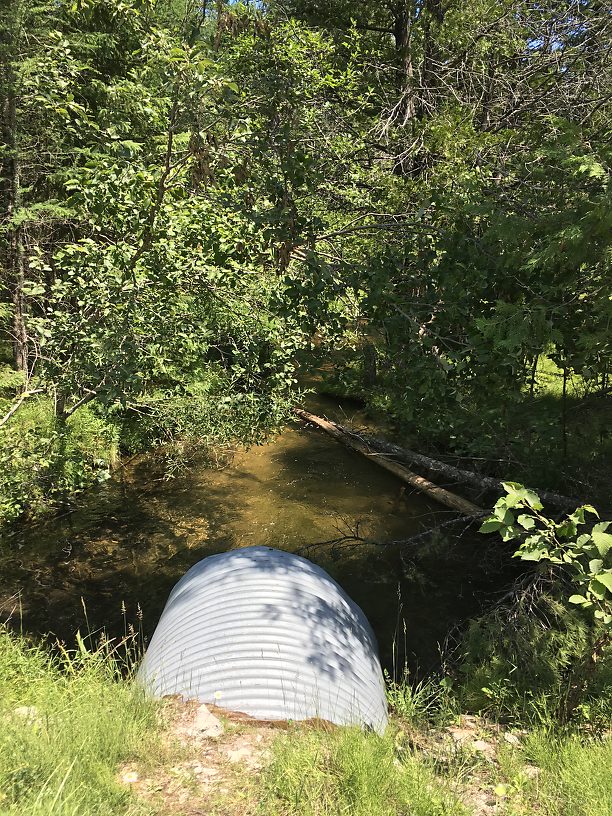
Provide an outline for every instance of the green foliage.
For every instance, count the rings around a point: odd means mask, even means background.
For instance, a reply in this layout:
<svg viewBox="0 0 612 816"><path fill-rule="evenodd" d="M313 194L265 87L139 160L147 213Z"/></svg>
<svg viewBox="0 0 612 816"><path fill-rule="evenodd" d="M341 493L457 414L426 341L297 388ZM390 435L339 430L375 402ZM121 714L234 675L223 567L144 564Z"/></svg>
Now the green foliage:
<svg viewBox="0 0 612 816"><path fill-rule="evenodd" d="M444 724L453 719L457 712L456 698L450 677L438 678L434 676L417 681L412 681L407 671L399 681L394 681L386 674L387 698L389 706L396 716L407 722L417 726L422 726L433 723Z"/></svg>
<svg viewBox="0 0 612 816"><path fill-rule="evenodd" d="M607 523L588 525L590 532L579 533L579 528L586 526L585 514L598 515L593 507L585 505L558 523L542 513L542 504L537 494L517 483L503 483L506 494L496 501L493 514L481 524L480 533L499 533L504 541L520 540L514 556L528 562L549 562L557 572L542 572L523 587L517 589L511 605L504 605L470 624L463 642L460 670L464 678L463 695L467 706L505 718L552 722L570 718L586 720L598 725L607 722L612 714L610 683L612 668L612 651L610 647L610 599L607 593L608 576L612 576L608 557L610 536L606 533Z"/></svg>
<svg viewBox="0 0 612 816"><path fill-rule="evenodd" d="M195 380L174 391L152 391L143 402L130 405L127 411L118 410L116 420L119 424L122 447L129 453L149 449L154 446L177 442L181 444L216 447L224 447L240 444L256 444L262 442L273 430L281 427L289 415L292 405L291 398L270 400L266 395L247 391L235 393L230 380L223 371L211 368Z"/></svg>
<svg viewBox="0 0 612 816"><path fill-rule="evenodd" d="M609 62L603 45L607 19L600 5L586 2L560 15L552 0L542 6L497 2L403 4L293 2L286 4L155 4L118 0L26 4L20 0L1 12L7 33L0 48L7 68L0 83L3 116L0 322L12 339L19 376L54 397L59 416L67 417L94 400L109 417L154 402L145 436L160 439L172 424L181 433L175 410L158 405L188 395L193 381L222 379L246 442L264 433L264 420L252 434L241 420L243 402L272 407L265 413L273 429L294 394L296 365L309 366L314 335L322 354L346 342L355 349L337 378L341 391L356 390L418 441L458 454L515 463L521 475L530 468L551 484L567 467L578 480L604 485L610 440L603 408L588 424L570 410L572 377L585 385L582 397L608 404L611 243ZM538 393L537 373L547 358L563 373L561 391L549 399ZM361 360L364 341L375 346L376 371ZM212 429L212 406L198 400L202 423Z"/></svg>
<svg viewBox="0 0 612 816"><path fill-rule="evenodd" d="M19 409L13 420L0 428L0 525L8 524L27 512L34 516L45 512L63 502L73 494L107 478L117 455L117 431L87 406L63 423L55 417L52 404L48 399L32 398Z"/></svg>
<svg viewBox="0 0 612 816"><path fill-rule="evenodd" d="M5 395L10 397L17 390L21 388L25 385L25 378L23 372L14 370L11 366L5 365L0 365L0 394L4 397Z"/></svg>
<svg viewBox="0 0 612 816"><path fill-rule="evenodd" d="M287 266L292 219L279 186L288 173L297 178L310 160L296 150L268 163L262 140L270 110L250 88L252 104L246 104L235 78L241 64L258 59L259 37L223 60L207 39L208 22L187 6L178 18L148 4L95 0L86 4L61 3L30 11L23 5L11 18L8 57L12 72L1 90L16 112L5 124L15 145L5 156L5 170L13 179L0 239L7 261L1 297L19 305L30 370L2 377L12 411L6 425L7 450L17 455L5 479L4 519L10 519L67 495L95 480L87 456L108 461L104 444L76 438L74 422L89 403L104 425L122 428L124 450L186 438L210 444L260 441L282 423L294 396L296 358L314 327L313 313L326 305L316 294L319 278L299 284ZM46 417L20 441L20 423L28 422L19 392L24 384L52 398L58 425ZM284 56L288 82L300 77L306 52L293 32L293 50ZM11 272L18 264L24 258L23 280ZM26 490L27 469L35 473L31 490ZM254 81L263 78L260 64L252 67ZM260 162L256 176L251 179L250 162ZM304 78L296 99L311 86ZM6 319L19 320L7 303ZM79 460L78 445L89 452Z"/></svg>
<svg viewBox="0 0 612 816"><path fill-rule="evenodd" d="M612 622L612 535L606 532L611 522L600 522L591 526L590 532L579 533L579 528L585 526L587 513L598 517L597 511L590 505L581 506L559 523L540 513L543 507L538 495L518 483L502 483L507 494L496 502L493 515L484 521L480 529L482 533L499 532L503 541L519 539L519 548L514 555L526 561L544 561L563 566L570 576L574 587L578 590L569 597L569 602L593 612L596 619L610 630Z"/></svg>
<svg viewBox="0 0 612 816"><path fill-rule="evenodd" d="M594 641L592 625L575 609L570 609L550 592L545 592L537 585L524 591L518 591L512 601L470 622L461 640L457 654L458 677L455 685L459 704L463 710L479 712L496 719L530 725L544 724L553 726L570 717L577 723L591 722L595 726L605 728L612 715L612 696L610 692L612 677L612 652L609 647L602 648L595 663L589 663Z"/></svg>
<svg viewBox="0 0 612 816"><path fill-rule="evenodd" d="M139 758L146 759L159 749L154 703L145 699L142 690L121 679L122 664L109 645L96 651L89 651L83 642L77 652L54 658L46 651L0 629L0 681L3 691L0 701L0 716L3 725L0 737L0 812L5 816L28 813L34 816L59 816L125 814L130 806L130 793L115 779L119 762Z"/></svg>

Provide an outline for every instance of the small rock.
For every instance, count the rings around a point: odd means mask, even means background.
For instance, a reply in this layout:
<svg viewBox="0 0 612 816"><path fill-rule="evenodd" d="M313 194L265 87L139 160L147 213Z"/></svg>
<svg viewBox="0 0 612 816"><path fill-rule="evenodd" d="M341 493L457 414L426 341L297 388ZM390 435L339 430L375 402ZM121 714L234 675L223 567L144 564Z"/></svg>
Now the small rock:
<svg viewBox="0 0 612 816"><path fill-rule="evenodd" d="M252 757L252 750L246 747L236 749L227 751L228 758L231 763L235 763L246 760L250 760Z"/></svg>
<svg viewBox="0 0 612 816"><path fill-rule="evenodd" d="M481 724L481 718L475 715L471 715L463 714L461 716L460 721L469 727L476 728Z"/></svg>
<svg viewBox="0 0 612 816"><path fill-rule="evenodd" d="M510 744L514 746L519 746L520 742L519 738L513 733L506 732L504 735L504 740Z"/></svg>
<svg viewBox="0 0 612 816"><path fill-rule="evenodd" d="M209 711L206 705L202 704L198 708L193 719L187 726L182 729L182 733L191 738L215 738L220 736L224 731L224 727L220 720Z"/></svg>
<svg viewBox="0 0 612 816"><path fill-rule="evenodd" d="M540 773L540 768L532 765L526 765L523 769L523 774L529 779L534 779L538 777Z"/></svg>
<svg viewBox="0 0 612 816"><path fill-rule="evenodd" d="M451 726L446 729L451 736L455 743L462 745L474 737L474 732L470 729L460 727L456 726Z"/></svg>
<svg viewBox="0 0 612 816"><path fill-rule="evenodd" d="M35 721L38 717L38 709L34 706L19 706L14 709L13 713L19 717L27 721Z"/></svg>
<svg viewBox="0 0 612 816"><path fill-rule="evenodd" d="M20 706L13 709L13 714L24 721L28 725L39 727L42 725L42 720L40 716L39 711L35 706Z"/></svg>
<svg viewBox="0 0 612 816"><path fill-rule="evenodd" d="M495 756L495 749L493 745L481 739L477 739L479 740L474 740L471 744L471 746L475 751L484 756L488 761L492 761Z"/></svg>

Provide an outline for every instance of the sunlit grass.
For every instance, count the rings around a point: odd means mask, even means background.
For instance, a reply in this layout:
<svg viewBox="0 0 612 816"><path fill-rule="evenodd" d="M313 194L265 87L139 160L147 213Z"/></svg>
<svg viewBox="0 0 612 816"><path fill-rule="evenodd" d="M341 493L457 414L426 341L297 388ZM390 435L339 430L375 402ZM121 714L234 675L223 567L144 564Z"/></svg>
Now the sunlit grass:
<svg viewBox="0 0 612 816"><path fill-rule="evenodd" d="M531 797L537 801L538 811L546 816L612 816L612 741L609 737L600 741L587 741L576 734L563 737L552 734L548 730L533 732L527 739L526 756L540 771L532 786Z"/></svg>
<svg viewBox="0 0 612 816"><path fill-rule="evenodd" d="M5 816L107 816L146 813L133 799L128 790L117 782L117 770L120 763L129 759L154 757L159 747L154 703L146 699L141 689L121 677L120 666L108 648L89 653L83 646L79 652L61 658L0 629L0 815Z"/></svg>
<svg viewBox="0 0 612 816"><path fill-rule="evenodd" d="M497 782L495 789L499 795L498 812L506 816L529 816L536 813L540 816L610 816L612 812L612 742L610 738L593 740L577 734L560 734L549 728L533 730L525 737L523 745L518 749L511 749L507 746L497 753L498 764L493 776Z"/></svg>
<svg viewBox="0 0 612 816"><path fill-rule="evenodd" d="M273 758L263 777L262 812L271 816L338 816L343 813L352 816L395 816L402 814L413 816L446 816L468 814L448 787L436 779L428 765L411 754L398 756L392 728L382 737L353 728L327 730L296 728L277 738L273 748Z"/></svg>

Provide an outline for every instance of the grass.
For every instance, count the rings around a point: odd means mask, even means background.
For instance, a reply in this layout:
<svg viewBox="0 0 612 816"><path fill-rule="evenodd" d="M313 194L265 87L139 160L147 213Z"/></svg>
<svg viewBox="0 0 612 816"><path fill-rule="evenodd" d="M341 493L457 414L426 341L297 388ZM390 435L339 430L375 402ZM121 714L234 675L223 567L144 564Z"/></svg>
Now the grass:
<svg viewBox="0 0 612 816"><path fill-rule="evenodd" d="M293 724L267 744L262 771L230 765L224 752L235 735L229 725L223 738L178 749L172 741L172 720L164 716L165 726L160 726L159 707L125 676L126 662L108 643L90 652L81 639L76 653L52 652L0 628L0 816L184 816L198 812L229 816L256 814L263 816L480 816L494 812L501 816L612 816L612 740L584 730L561 730L552 724L520 731L510 744L499 724L476 717L460 717L451 688L437 682L390 684L391 720L384 737L358 729ZM201 763L214 766L217 789L188 774ZM141 787L120 784L120 768L136 768ZM467 743L454 744L449 722L468 733ZM482 755L475 739L489 743L492 755ZM182 766L176 750L186 750ZM187 784L189 795L182 800L180 795Z"/></svg>
<svg viewBox="0 0 612 816"><path fill-rule="evenodd" d="M530 791L530 798L538 804L540 812L549 816L612 816L612 740L585 741L576 734L563 737L546 730L541 730L530 734L525 749L527 757L541 770L537 780Z"/></svg>
<svg viewBox="0 0 612 816"><path fill-rule="evenodd" d="M431 768L410 753L403 755L397 751L392 728L382 737L353 728L300 730L296 727L276 740L273 746L273 758L264 775L261 811L268 816L338 816L344 814L361 816L448 816L467 813L447 786L437 780Z"/></svg>
<svg viewBox="0 0 612 816"><path fill-rule="evenodd" d="M0 816L124 816L146 813L116 779L118 764L131 759L159 755L158 729L154 706L137 687L121 678L119 661L105 649L89 653L83 646L78 653L59 657L0 628Z"/></svg>
<svg viewBox="0 0 612 816"><path fill-rule="evenodd" d="M272 745L272 760L261 780L261 812L267 816L464 816L494 812L502 816L612 816L612 740L586 740L575 734L561 735L550 729L540 729L529 733L520 747L510 747L497 735L495 760L485 760L465 749L440 751L441 730L432 731L427 738L432 750L431 755L406 748L401 722L395 720L383 738L356 729L316 730L295 728L279 737ZM494 803L495 811L483 809L482 803Z"/></svg>
<svg viewBox="0 0 612 816"><path fill-rule="evenodd" d="M498 804L500 816L527 816L536 813L540 816L612 816L612 739L587 739L577 734L561 734L550 728L542 728L530 732L519 749L511 749L507 746L498 752L498 767L489 781L498 783L489 785L499 796Z"/></svg>
<svg viewBox="0 0 612 816"><path fill-rule="evenodd" d="M386 673L387 697L389 708L403 721L415 726L426 726L432 723L445 724L456 718L458 711L456 697L452 690L450 678L427 677L413 682L407 669L405 669L403 678L398 682L392 680Z"/></svg>

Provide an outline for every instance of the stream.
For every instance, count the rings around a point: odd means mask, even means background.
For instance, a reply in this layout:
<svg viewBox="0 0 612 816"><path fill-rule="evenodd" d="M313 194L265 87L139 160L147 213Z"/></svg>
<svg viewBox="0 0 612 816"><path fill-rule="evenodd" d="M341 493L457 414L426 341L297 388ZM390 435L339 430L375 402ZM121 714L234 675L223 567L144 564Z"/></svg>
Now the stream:
<svg viewBox="0 0 612 816"><path fill-rule="evenodd" d="M77 498L78 508L45 522L24 527L0 553L0 618L15 628L36 635L50 635L73 646L76 631L120 637L133 626L146 638L152 634L171 588L194 563L211 554L238 547L268 545L305 555L323 566L363 609L377 634L383 663L391 674L407 662L413 671L427 672L436 666L440 647L450 629L478 611L502 586L503 561L486 540L476 535L436 538L403 552L396 546L365 545L350 540L339 546L321 544L359 528L360 535L380 542L407 538L448 518L448 511L403 487L395 477L330 439L325 433L295 422L269 443L236 452L229 466L216 471L197 461L173 479L164 478L158 455L141 456L119 469L111 480ZM381 432L354 407L330 398L316 397L309 401L309 410L352 425Z"/></svg>

